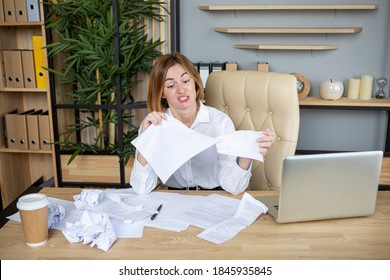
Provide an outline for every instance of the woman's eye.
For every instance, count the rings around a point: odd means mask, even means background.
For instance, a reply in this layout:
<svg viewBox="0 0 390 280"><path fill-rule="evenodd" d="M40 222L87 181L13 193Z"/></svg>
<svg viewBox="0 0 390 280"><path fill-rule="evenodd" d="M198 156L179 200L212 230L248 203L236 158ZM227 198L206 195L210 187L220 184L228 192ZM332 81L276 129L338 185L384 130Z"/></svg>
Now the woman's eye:
<svg viewBox="0 0 390 280"><path fill-rule="evenodd" d="M170 89L174 87L174 85L172 84L168 85L165 86L169 89Z"/></svg>
<svg viewBox="0 0 390 280"><path fill-rule="evenodd" d="M188 80L184 80L183 83L185 83L185 84L191 81L189 80L191 79L186 79Z"/></svg>

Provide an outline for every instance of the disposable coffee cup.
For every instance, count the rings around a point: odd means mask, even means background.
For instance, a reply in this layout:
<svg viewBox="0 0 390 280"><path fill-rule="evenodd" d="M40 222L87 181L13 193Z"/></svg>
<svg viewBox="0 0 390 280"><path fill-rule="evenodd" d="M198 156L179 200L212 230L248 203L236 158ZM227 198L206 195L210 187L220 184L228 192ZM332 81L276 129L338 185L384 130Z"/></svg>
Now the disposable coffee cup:
<svg viewBox="0 0 390 280"><path fill-rule="evenodd" d="M40 246L46 243L48 239L48 201L47 197L43 194L36 193L38 194L30 194L20 197L17 203L17 207L19 210L20 215L24 233L25 241L27 245L33 247Z"/></svg>

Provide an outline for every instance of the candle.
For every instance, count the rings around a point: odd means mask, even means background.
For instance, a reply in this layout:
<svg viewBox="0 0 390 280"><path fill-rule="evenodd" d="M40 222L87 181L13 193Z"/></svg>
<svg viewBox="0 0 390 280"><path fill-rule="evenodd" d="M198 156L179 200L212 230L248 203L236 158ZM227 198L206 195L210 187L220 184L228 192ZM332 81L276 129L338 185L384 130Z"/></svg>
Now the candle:
<svg viewBox="0 0 390 280"><path fill-rule="evenodd" d="M362 75L361 78L360 89L359 98L363 100L367 100L371 99L372 95L373 81L373 77L369 75Z"/></svg>
<svg viewBox="0 0 390 280"><path fill-rule="evenodd" d="M348 88L348 98L353 99L357 99L359 98L360 84L360 79L351 78L349 79Z"/></svg>

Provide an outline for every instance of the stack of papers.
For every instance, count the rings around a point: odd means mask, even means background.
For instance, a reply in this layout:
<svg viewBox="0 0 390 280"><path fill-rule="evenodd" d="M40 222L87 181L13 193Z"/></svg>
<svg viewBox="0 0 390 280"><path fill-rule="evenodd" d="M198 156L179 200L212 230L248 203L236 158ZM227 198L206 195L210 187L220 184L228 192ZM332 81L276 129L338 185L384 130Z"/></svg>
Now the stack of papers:
<svg viewBox="0 0 390 280"><path fill-rule="evenodd" d="M255 221L259 215L268 211L266 206L246 193L241 200L217 194L213 194L205 196L180 194L167 192L153 192L143 196L138 195L131 189L109 189L99 192L90 189L86 189L76 196L74 202L48 197L50 203L61 205L65 211L63 219L52 225L52 229L61 230L69 242L82 242L106 251L110 248L117 238L142 238L144 226L177 232L185 230L191 225L206 230L197 236L200 238L218 244L230 240L240 231ZM19 212L7 218L20 222ZM154 215L156 219L150 219Z"/></svg>

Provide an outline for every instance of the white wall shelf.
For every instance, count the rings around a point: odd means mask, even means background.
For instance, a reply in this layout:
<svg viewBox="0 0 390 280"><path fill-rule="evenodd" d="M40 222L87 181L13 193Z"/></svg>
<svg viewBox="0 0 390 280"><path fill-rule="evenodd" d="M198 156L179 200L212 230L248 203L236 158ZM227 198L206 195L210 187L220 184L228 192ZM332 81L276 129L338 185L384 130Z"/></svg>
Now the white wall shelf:
<svg viewBox="0 0 390 280"><path fill-rule="evenodd" d="M236 44L235 43L234 48L245 49L266 50L309 50L313 51L328 50L334 50L339 48L339 46L335 45L272 45L252 44Z"/></svg>
<svg viewBox="0 0 390 280"><path fill-rule="evenodd" d="M250 27L215 27L213 31L232 34L236 33L269 34L348 34L361 32L364 29L361 27L334 27L312 28L313 27L305 28L272 28Z"/></svg>
<svg viewBox="0 0 390 280"><path fill-rule="evenodd" d="M199 6L199 10L212 11L256 11L279 10L373 10L378 9L378 5L372 4L363 4L359 5L226 5L221 6L217 5L203 6Z"/></svg>

